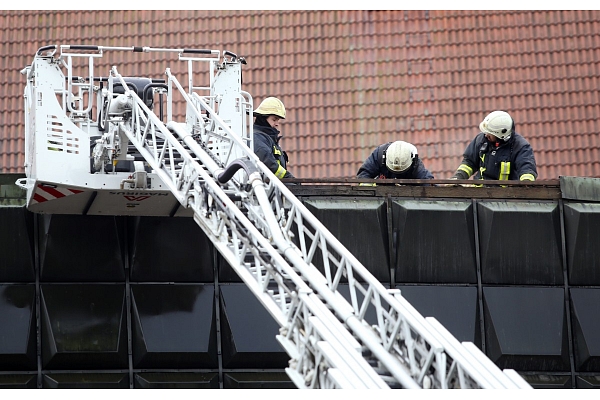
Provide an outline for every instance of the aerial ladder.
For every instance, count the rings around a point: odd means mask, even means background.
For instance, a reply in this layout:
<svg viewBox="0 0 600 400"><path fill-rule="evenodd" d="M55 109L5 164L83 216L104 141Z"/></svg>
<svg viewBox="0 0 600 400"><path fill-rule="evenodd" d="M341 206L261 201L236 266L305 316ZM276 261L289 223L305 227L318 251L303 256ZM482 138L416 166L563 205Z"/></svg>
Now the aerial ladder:
<svg viewBox="0 0 600 400"><path fill-rule="evenodd" d="M460 342L433 317L423 317L396 289L387 289L363 266L253 153L253 97L241 88L241 71L246 59L228 51L75 45L52 45L39 48L31 65L20 71L28 78L24 94L26 143L25 177L15 183L27 191L27 207L31 212L96 215L156 215L192 217L281 328L276 338L291 358L286 373L297 388L462 388L532 388L515 370L500 369L471 342ZM123 75L112 65L106 77L95 74L94 66L107 53L139 53L140 58L158 53L178 61L179 73L187 78L182 84L168 67L162 79ZM340 285L348 285L350 295L342 296ZM185 122L174 121L175 115L185 115ZM199 65L208 67L203 76L198 70Z"/></svg>

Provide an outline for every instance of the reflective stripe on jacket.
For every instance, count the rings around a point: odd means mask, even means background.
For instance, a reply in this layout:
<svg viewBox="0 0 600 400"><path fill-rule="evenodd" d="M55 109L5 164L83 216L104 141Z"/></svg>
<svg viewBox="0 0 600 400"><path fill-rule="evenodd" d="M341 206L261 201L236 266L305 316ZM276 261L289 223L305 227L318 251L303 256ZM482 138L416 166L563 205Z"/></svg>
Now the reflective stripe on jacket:
<svg viewBox="0 0 600 400"><path fill-rule="evenodd" d="M281 136L278 136L279 131L273 128L258 125L254 125L253 133L254 131L254 152L263 163L279 178L293 178L294 176L286 169L287 161L287 155L281 148L278 143Z"/></svg>
<svg viewBox="0 0 600 400"><path fill-rule="evenodd" d="M528 141L515 132L507 142L501 142L497 148L494 143L487 140L484 133L479 133L471 142L467 147L463 155L463 160L457 170L467 173L469 177L479 171L479 179L498 180L529 180L534 181L537 177L537 173L536 164L532 148Z"/></svg>

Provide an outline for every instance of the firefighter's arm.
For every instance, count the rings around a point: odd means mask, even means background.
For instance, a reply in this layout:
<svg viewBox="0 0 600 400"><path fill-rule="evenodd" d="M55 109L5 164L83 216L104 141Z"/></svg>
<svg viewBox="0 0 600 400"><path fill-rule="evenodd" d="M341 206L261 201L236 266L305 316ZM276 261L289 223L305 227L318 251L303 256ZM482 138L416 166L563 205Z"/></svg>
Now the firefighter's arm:
<svg viewBox="0 0 600 400"><path fill-rule="evenodd" d="M361 166L357 173L357 178L370 178L372 179L378 177L380 173L380 167L378 164L378 154L379 148L375 149Z"/></svg>
<svg viewBox="0 0 600 400"><path fill-rule="evenodd" d="M463 180L469 179L472 174L472 169L467 165L463 163L461 163L457 170L452 177L448 178L454 180L458 179ZM470 170L470 173L466 172Z"/></svg>
<svg viewBox="0 0 600 400"><path fill-rule="evenodd" d="M280 179L285 178L294 178L294 177L289 171L284 168L278 163L277 164L277 168L273 171L273 168L272 170L274 174Z"/></svg>
<svg viewBox="0 0 600 400"><path fill-rule="evenodd" d="M276 159L272 153L270 148L262 143L255 143L255 153L263 164L277 176L281 179L287 171L278 163Z"/></svg>
<svg viewBox="0 0 600 400"><path fill-rule="evenodd" d="M369 178L373 179L379 176L379 170L380 168L378 164L378 155L377 153L379 149L378 148L371 153L371 154L365 161L359 169L357 173L357 178ZM376 186L376 183L359 183L359 186Z"/></svg>
<svg viewBox="0 0 600 400"><path fill-rule="evenodd" d="M478 144L478 140L479 136L472 140L465 150L463 155L463 159L461 163L457 169L455 173L450 179L468 179L476 172L476 168L478 168L479 156L479 150L480 144Z"/></svg>
<svg viewBox="0 0 600 400"><path fill-rule="evenodd" d="M516 171L520 181L535 181L537 177L537 171L536 164L532 148L528 143L520 149L518 151L515 158L515 165Z"/></svg>

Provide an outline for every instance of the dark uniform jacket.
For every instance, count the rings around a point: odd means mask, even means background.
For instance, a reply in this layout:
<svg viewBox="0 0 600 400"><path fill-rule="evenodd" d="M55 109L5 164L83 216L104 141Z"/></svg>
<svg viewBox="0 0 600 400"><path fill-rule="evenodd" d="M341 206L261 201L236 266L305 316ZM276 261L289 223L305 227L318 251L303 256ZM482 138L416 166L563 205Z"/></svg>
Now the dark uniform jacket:
<svg viewBox="0 0 600 400"><path fill-rule="evenodd" d="M271 127L267 127L255 124L253 129L254 137L254 152L263 163L279 178L295 178L290 172L286 170L287 159L287 155L281 148L278 143L281 137L278 130Z"/></svg>
<svg viewBox="0 0 600 400"><path fill-rule="evenodd" d="M393 143L391 142L378 146L365 161L359 169L357 173L357 178L368 178L391 179L434 179L434 178L430 171L426 169L422 161L417 157L414 158L413 163L407 170L399 173L393 172L386 167L383 157L383 153Z"/></svg>
<svg viewBox="0 0 600 400"><path fill-rule="evenodd" d="M536 164L532 148L526 139L514 132L507 141L499 141L495 143L487 140L484 133L479 133L467 147L463 155L463 160L457 171L457 176L462 175L461 171L468 175L465 179L479 171L479 179L498 180L535 180L537 176Z"/></svg>

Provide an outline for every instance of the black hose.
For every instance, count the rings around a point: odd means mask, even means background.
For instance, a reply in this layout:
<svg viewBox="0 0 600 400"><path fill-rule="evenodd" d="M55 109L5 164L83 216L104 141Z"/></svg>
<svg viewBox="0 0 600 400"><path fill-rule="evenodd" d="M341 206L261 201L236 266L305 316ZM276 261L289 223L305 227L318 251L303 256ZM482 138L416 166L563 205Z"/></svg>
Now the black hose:
<svg viewBox="0 0 600 400"><path fill-rule="evenodd" d="M227 166L227 168L217 177L217 181L222 184L230 180L239 169L243 168L248 175L258 171L258 169L252 164L248 158L241 158L235 160Z"/></svg>
<svg viewBox="0 0 600 400"><path fill-rule="evenodd" d="M46 46L40 47L36 53L36 55L40 55L41 52L53 49L56 50L57 48L57 46L55 45L50 45Z"/></svg>

